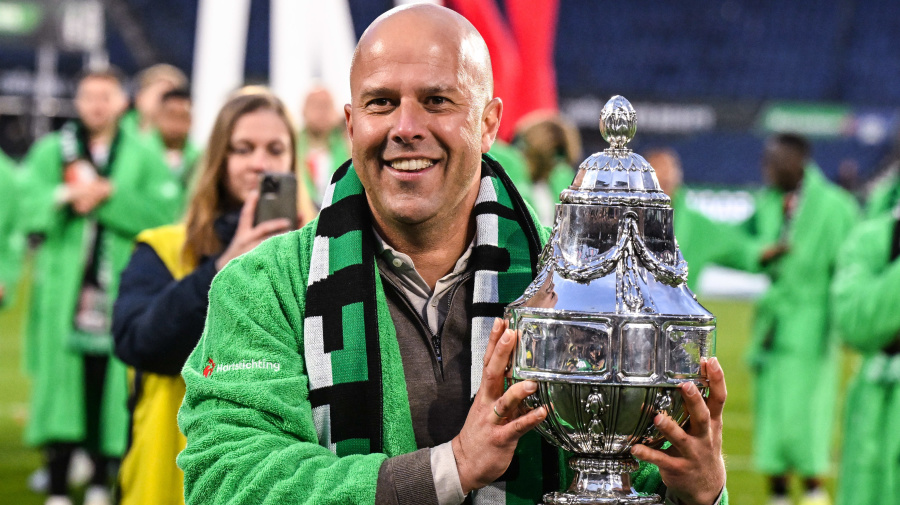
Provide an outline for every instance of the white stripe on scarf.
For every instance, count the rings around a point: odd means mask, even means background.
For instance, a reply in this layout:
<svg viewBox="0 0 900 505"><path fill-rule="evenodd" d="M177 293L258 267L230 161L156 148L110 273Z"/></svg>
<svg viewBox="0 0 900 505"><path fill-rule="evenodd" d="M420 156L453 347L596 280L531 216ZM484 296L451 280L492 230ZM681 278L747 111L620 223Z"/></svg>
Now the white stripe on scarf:
<svg viewBox="0 0 900 505"><path fill-rule="evenodd" d="M473 318L471 346L472 367L470 373L470 397L474 398L480 386L482 378L482 367L477 365L485 354L494 318L488 317ZM495 302L499 301L498 280L497 273L490 271L479 271L475 274L473 298L473 302ZM499 225L497 214L483 214L476 217L476 241L475 246L484 245L497 246ZM497 202L497 195L491 177L482 177L479 193L476 203Z"/></svg>

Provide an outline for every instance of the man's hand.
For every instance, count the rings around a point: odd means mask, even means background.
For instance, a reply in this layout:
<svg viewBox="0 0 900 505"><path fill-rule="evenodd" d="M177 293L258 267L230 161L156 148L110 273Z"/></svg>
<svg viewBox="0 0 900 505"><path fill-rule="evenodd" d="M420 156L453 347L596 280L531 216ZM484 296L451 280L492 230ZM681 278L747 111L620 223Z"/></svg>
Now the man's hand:
<svg viewBox="0 0 900 505"><path fill-rule="evenodd" d="M108 179L102 178L98 178L90 181L77 183L69 185L70 197L69 202L75 212L81 215L86 215L109 197L112 192L112 186Z"/></svg>
<svg viewBox="0 0 900 505"><path fill-rule="evenodd" d="M461 432L451 442L464 494L492 483L505 472L510 463L519 438L539 424L546 416L545 407L529 411L522 403L524 399L536 391L537 385L534 381L519 382L504 392L504 379L508 364L515 346L516 336L514 331L508 329L505 320L496 319L493 326L484 358L482 382Z"/></svg>
<svg viewBox="0 0 900 505"><path fill-rule="evenodd" d="M779 243L765 249L761 254L760 259L760 264L764 266L778 259L782 256L790 252L790 247L784 243Z"/></svg>
<svg viewBox="0 0 900 505"><path fill-rule="evenodd" d="M694 383L683 383L681 387L686 409L690 416L689 423L684 430L668 415L658 414L653 421L672 446L664 451L652 449L640 444L632 447L632 454L639 459L654 464L659 468L662 479L671 494L686 505L711 505L725 486L726 473L722 452L722 413L727 394L723 371L716 357L701 363L701 373L705 372L709 380L709 395L706 402Z"/></svg>

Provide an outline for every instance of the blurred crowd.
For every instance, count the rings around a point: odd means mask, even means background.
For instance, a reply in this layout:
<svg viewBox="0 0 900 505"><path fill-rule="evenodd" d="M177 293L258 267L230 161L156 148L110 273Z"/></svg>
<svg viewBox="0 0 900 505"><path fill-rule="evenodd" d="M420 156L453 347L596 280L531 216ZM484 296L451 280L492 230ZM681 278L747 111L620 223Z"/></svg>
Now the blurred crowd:
<svg viewBox="0 0 900 505"><path fill-rule="evenodd" d="M159 64L136 75L137 91L129 100L125 78L113 70L86 73L79 82L75 101L78 117L36 142L20 162L0 154L0 306L13 304L26 256L33 257L23 360L32 385L26 442L43 450L46 465L33 476L31 486L48 494L47 504L67 505L72 463L89 458L91 469L85 503L181 503L183 477L174 461L185 442L174 420L186 387L178 373L202 334L212 277L229 261L271 237L312 221L327 194L331 175L351 157L343 114L326 88L313 88L302 105L300 130L280 100L264 87L247 87L235 92L221 108L210 137L201 145L190 141L191 99L185 75L175 67ZM688 285L694 292L703 267L714 264L767 275L772 283L757 304L756 322L747 358L755 376L755 464L769 479L772 503L789 504L789 476L802 478L805 505L830 503L823 488L838 401L846 402L838 504L888 503L878 497L900 496L900 438L884 436L900 425L900 312L893 303L900 294L900 176L893 167L863 203L821 174L807 138L787 133L773 136L760 146L765 187L755 195L755 211L747 221L733 225L708 217L687 204L678 153L664 147L643 153L672 201L676 239L691 270ZM570 185L583 155L578 129L558 113L538 111L519 120L510 143L497 140L491 151L546 227L552 225L560 192ZM257 219L263 174L294 174L295 215L268 220ZM864 357L844 399L836 396L841 344Z"/></svg>

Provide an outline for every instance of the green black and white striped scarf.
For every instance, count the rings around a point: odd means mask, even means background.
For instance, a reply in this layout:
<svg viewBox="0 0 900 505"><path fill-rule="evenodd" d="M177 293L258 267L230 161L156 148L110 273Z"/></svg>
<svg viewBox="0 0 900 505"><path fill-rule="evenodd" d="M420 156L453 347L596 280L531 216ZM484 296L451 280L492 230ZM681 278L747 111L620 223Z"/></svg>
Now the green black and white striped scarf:
<svg viewBox="0 0 900 505"><path fill-rule="evenodd" d="M320 443L340 456L383 452L383 418L382 367L376 306L376 251L371 216L363 186L349 161L336 172L328 189L318 219L310 263L304 331L304 354L309 378L310 400ZM475 396L481 381L481 358L485 352L494 318L502 315L505 306L520 296L533 279L537 260L542 244L535 218L499 164L488 156L484 155L479 193L474 209L476 232L472 259L475 272L472 309L471 368L471 397ZM480 491L475 503L505 503L506 482L500 482ZM529 464L542 465L540 456Z"/></svg>

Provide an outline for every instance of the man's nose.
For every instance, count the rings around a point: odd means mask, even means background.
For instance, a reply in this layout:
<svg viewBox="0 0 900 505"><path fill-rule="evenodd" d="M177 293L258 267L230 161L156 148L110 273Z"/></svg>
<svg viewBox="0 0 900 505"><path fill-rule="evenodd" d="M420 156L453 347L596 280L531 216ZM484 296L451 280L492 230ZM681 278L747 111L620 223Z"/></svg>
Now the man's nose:
<svg viewBox="0 0 900 505"><path fill-rule="evenodd" d="M402 100L396 112L396 120L391 133L391 140L398 143L405 144L410 144L425 138L426 125L428 117L426 111L424 111L420 105L410 100Z"/></svg>

